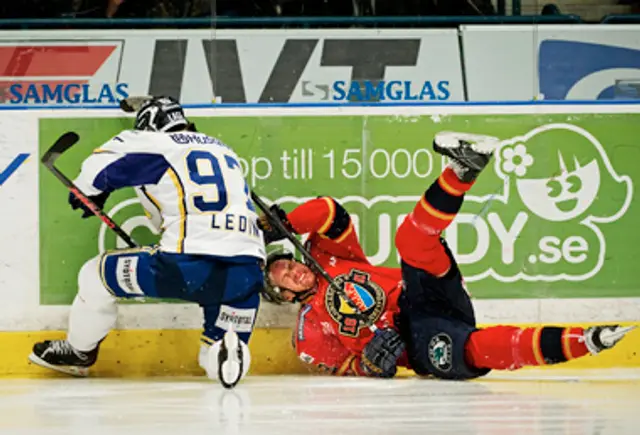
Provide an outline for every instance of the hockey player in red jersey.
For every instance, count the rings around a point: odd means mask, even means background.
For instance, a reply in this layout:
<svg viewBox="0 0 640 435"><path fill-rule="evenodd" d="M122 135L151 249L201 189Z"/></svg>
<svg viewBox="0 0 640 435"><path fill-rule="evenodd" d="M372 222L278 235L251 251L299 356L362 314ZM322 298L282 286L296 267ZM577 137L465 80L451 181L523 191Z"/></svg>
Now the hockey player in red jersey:
<svg viewBox="0 0 640 435"><path fill-rule="evenodd" d="M548 326L525 328L510 326L477 327L474 310L458 266L441 233L455 217L463 202L464 195L473 185L478 175L489 162L498 142L496 138L460 133L439 133L434 140L433 150L450 158L450 164L428 188L398 229L395 244L401 259L401 268L377 267L369 263L359 243L349 214L335 199L325 196L310 200L287 213L276 204L270 208L292 233L309 234L307 245L309 252L334 280L337 285L332 287L310 267L295 260L290 253L276 253L269 256L265 270L265 298L274 302L297 302L301 304L293 341L299 358L332 374L383 377L394 377L398 366L409 367L420 375L430 375L445 379L469 379L484 375L493 369L500 370L560 363L611 348L631 329L614 325L598 326L589 328ZM267 244L284 238L285 234L263 216L261 222ZM365 319L349 306L344 297L356 304ZM373 324L378 329L374 334L368 327Z"/></svg>

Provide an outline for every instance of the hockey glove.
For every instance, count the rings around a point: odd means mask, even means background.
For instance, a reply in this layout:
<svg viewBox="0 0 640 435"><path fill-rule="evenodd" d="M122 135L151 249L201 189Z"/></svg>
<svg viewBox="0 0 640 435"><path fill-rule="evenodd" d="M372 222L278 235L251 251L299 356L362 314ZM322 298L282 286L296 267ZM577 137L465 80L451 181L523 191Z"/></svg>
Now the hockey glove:
<svg viewBox="0 0 640 435"><path fill-rule="evenodd" d="M405 345L399 333L394 328L385 328L379 330L369 343L364 348L361 359L361 369L369 376L385 378L392 378L397 373L397 359L401 356L405 349Z"/></svg>
<svg viewBox="0 0 640 435"><path fill-rule="evenodd" d="M263 232L265 245L267 245L273 242L286 238L286 234L270 222L268 217L264 214L261 214L258 220L258 225ZM274 215L278 217L281 222L289 231L294 232L293 228L287 217L287 213L280 207L277 204L273 204L270 208L270 210Z"/></svg>
<svg viewBox="0 0 640 435"><path fill-rule="evenodd" d="M69 203L73 210L80 209L84 211L81 218L86 218L94 216L93 212L87 207L71 192L69 194ZM105 203L110 194L109 192L105 192L94 196L87 196L93 202L101 209L103 209Z"/></svg>

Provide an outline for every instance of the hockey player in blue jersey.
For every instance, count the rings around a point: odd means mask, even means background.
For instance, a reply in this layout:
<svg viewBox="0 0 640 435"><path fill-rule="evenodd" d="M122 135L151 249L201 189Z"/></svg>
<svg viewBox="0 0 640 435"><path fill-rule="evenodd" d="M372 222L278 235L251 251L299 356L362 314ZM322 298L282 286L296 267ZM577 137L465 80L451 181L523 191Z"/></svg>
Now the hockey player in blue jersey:
<svg viewBox="0 0 640 435"><path fill-rule="evenodd" d="M86 263L79 272L77 294L71 307L66 339L36 343L28 359L39 365L73 375L85 376L98 357L100 343L115 325L117 314L116 298L152 297L180 299L197 303L203 308L204 329L198 362L210 378L220 380L226 388L234 386L248 371L250 360L247 344L251 335L259 306L265 250L262 234L257 225L257 215L249 197L249 190L235 152L219 140L197 132L185 117L182 107L173 98L157 97L145 102L138 112L133 130L125 130L97 149L83 162L81 172L75 181L76 186L101 208L112 191L127 187L133 187L152 221L161 230L161 240L157 246L112 251L99 255ZM69 199L71 207L84 209L83 217L93 216L72 193Z"/></svg>

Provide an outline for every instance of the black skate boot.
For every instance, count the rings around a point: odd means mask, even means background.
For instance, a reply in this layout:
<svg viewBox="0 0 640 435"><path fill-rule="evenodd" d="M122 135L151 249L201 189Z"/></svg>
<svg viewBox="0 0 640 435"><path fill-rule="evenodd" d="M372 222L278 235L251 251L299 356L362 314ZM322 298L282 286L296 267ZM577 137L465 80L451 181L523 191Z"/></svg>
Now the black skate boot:
<svg viewBox="0 0 640 435"><path fill-rule="evenodd" d="M499 146L499 139L495 137L462 133L448 132L441 132L435 135L433 143L433 147L436 152L450 158L452 168L460 180L467 183L474 181L489 162L494 151Z"/></svg>
<svg viewBox="0 0 640 435"><path fill-rule="evenodd" d="M635 328L635 326L624 327L617 325L607 325L605 326L597 326L589 328L584 331L584 336L585 344L590 353L594 355L598 354L600 351L611 348L616 344L629 332Z"/></svg>
<svg viewBox="0 0 640 435"><path fill-rule="evenodd" d="M96 362L98 353L99 346L94 350L87 352L79 351L75 349L65 340L48 340L43 342L37 343L33 346L33 350L29 357L30 361L40 366L75 376L84 377L88 375L88 368Z"/></svg>

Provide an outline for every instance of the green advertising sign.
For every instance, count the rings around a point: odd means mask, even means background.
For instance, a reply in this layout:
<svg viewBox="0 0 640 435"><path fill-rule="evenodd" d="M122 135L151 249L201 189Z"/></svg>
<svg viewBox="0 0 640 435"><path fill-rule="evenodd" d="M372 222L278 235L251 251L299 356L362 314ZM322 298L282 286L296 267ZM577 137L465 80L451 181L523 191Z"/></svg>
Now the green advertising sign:
<svg viewBox="0 0 640 435"><path fill-rule="evenodd" d="M640 254L636 225L640 220L640 210L632 187L640 178L640 149L634 142L640 135L640 115L620 114L548 114L542 115L364 116L224 116L193 118L200 131L220 138L239 153L249 184L262 196L279 202L288 210L310 197L327 194L339 199L352 214L366 254L374 265L398 266L393 240L397 226L447 163L431 149L432 138L438 131L456 131L496 136L503 142L492 163L466 197L460 214L445 234L458 259L474 298L531 298L640 296L640 288L635 277L635 260ZM76 291L76 275L82 264L102 250L115 248L115 237L96 219L83 220L67 206L67 192L48 172L40 171L41 218L41 303L46 304L70 304ZM61 168L72 177L78 173L81 161L95 148L132 123L130 119L84 118L40 120L40 143L41 153L61 134L70 130L78 132L82 141L59 160ZM112 195L105 207L141 243L151 243L156 239L131 189Z"/></svg>

